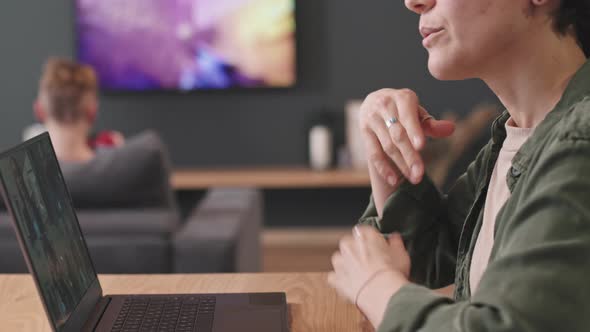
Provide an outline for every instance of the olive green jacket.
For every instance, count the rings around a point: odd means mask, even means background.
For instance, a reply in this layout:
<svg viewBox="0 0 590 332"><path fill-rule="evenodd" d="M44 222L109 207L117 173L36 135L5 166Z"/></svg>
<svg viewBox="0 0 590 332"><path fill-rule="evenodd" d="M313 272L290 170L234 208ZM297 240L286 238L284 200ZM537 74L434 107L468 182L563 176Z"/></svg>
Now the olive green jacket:
<svg viewBox="0 0 590 332"><path fill-rule="evenodd" d="M510 115L505 111L492 125L492 139L481 151L466 173L459 178L448 194L442 196L427 177L418 185L405 184L387 200L380 219L372 201L359 222L375 226L383 233L400 232L412 259L411 278L414 284L405 286L391 298L378 331L460 332L527 332L590 331L590 62L587 62L572 79L560 101L539 125L515 156L506 178L511 195L496 217L494 244L488 266L475 293L470 294L469 273L473 250L482 222L488 183L506 134L504 126ZM454 299L445 298L427 289L447 286L454 283L456 287Z"/></svg>

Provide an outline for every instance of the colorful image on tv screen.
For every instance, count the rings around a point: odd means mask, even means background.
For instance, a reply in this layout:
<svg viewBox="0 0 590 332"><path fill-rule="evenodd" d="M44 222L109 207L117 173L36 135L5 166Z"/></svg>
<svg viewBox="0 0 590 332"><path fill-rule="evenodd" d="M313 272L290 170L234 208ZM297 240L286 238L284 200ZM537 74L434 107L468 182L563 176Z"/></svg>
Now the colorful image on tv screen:
<svg viewBox="0 0 590 332"><path fill-rule="evenodd" d="M92 66L97 72L102 88L108 90L182 90L269 87L292 87L296 81L295 38L295 0L77 0L77 48L78 60Z"/></svg>

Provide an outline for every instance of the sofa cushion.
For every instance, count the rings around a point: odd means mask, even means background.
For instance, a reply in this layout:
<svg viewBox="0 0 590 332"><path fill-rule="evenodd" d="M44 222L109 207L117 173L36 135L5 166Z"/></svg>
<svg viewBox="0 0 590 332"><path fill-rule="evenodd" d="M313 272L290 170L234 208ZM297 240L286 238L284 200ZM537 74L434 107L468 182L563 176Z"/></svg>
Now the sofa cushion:
<svg viewBox="0 0 590 332"><path fill-rule="evenodd" d="M85 210L77 212L79 223L85 237L94 236L111 235L123 238L134 235L141 236L152 236L167 239L176 231L179 226L179 219L178 214L173 211L166 209L147 209L143 210ZM12 221L8 213L4 212L0 212L0 241L7 238L12 238L15 232L12 225Z"/></svg>
<svg viewBox="0 0 590 332"><path fill-rule="evenodd" d="M124 146L118 148L99 150L95 158L88 163L77 163L61 162L62 171L75 205L77 209L116 208L156 208L160 207L176 209L176 205L169 179L170 170L166 149L159 138L154 132L148 131L128 140Z"/></svg>
<svg viewBox="0 0 590 332"><path fill-rule="evenodd" d="M114 235L124 237L133 235L142 236L158 236L164 238L168 238L175 232L179 225L179 215L169 209L117 210L108 210L84 210L77 213L80 225L83 231L86 236L105 235Z"/></svg>
<svg viewBox="0 0 590 332"><path fill-rule="evenodd" d="M171 258L172 254L171 239L178 226L178 215L168 209L148 209L146 210L107 210L95 211L85 210L77 213L80 225L91 254L94 265L99 273L166 273L171 272L172 266ZM8 214L4 211L0 216L0 273L26 273L27 269Z"/></svg>

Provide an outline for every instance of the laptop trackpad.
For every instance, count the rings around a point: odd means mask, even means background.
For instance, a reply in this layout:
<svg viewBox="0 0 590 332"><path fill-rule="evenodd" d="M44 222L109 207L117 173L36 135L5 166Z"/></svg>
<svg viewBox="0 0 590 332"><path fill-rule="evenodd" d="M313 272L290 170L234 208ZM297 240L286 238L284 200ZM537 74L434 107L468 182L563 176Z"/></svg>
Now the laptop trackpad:
<svg viewBox="0 0 590 332"><path fill-rule="evenodd" d="M232 308L224 307L224 308L215 312L214 325L213 331L218 332L241 331L274 332L283 330L282 317L280 308L256 307L239 307Z"/></svg>

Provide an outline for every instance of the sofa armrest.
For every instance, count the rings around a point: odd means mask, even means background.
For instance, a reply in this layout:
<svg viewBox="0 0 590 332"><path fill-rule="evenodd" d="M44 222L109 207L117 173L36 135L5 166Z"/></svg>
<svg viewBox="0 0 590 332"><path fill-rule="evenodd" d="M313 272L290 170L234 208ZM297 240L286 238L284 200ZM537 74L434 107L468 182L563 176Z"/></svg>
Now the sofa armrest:
<svg viewBox="0 0 590 332"><path fill-rule="evenodd" d="M260 234L263 223L263 197L258 189L211 189L196 208L174 237L174 273L259 272L261 268Z"/></svg>

